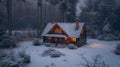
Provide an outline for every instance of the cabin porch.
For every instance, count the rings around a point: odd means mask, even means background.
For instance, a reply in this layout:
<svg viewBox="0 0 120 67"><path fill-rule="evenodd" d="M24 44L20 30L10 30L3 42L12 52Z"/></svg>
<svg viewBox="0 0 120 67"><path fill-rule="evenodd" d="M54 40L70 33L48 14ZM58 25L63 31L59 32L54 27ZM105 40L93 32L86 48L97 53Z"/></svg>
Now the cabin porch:
<svg viewBox="0 0 120 67"><path fill-rule="evenodd" d="M72 37L74 38L64 37L54 37L48 36L44 36L43 39L44 42L56 43L67 44L71 43L76 44L78 40L79 39Z"/></svg>

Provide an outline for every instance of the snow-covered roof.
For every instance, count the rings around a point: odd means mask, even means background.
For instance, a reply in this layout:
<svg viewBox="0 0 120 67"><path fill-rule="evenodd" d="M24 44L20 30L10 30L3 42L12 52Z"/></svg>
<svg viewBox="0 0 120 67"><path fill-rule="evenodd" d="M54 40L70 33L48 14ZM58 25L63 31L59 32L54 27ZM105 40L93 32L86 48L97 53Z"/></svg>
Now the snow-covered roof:
<svg viewBox="0 0 120 67"><path fill-rule="evenodd" d="M76 27L76 23L60 23L59 21L58 23L48 23L43 32L43 31L42 36L48 36L48 35L51 35L51 34L48 34L49 31L54 27L56 24L59 25L62 28L63 31L65 31L66 34L68 34L68 37L76 37L76 38L79 38L81 31L84 25L84 23L79 23L79 28L77 30L75 28ZM64 37L64 35L59 35L59 36ZM56 35L57 37L58 35ZM52 34L53 35L53 34ZM54 35L55 35L55 34Z"/></svg>
<svg viewBox="0 0 120 67"><path fill-rule="evenodd" d="M43 36L47 36L58 37L66 37L66 35L54 34L47 34Z"/></svg>

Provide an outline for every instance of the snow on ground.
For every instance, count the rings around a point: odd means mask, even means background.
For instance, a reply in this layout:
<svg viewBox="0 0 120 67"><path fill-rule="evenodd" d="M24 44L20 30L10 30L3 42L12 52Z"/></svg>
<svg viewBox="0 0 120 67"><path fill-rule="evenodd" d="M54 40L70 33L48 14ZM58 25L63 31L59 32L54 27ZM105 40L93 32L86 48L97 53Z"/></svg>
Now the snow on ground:
<svg viewBox="0 0 120 67"><path fill-rule="evenodd" d="M32 41L24 42L19 43L20 47L13 49L17 52L23 50L25 50L27 54L29 54L31 57L31 63L26 66L29 67L80 67L79 65L84 62L82 58L81 59L81 54L87 58L87 59L91 59L91 57L92 57L99 54L100 55L102 56L102 60L106 62L106 64L110 65L110 67L119 67L120 65L120 56L116 55L113 53L117 43L120 43L120 41L101 41L94 39L88 39L88 42L86 43L89 43L77 49L72 50L67 48L68 47L64 48L60 48L52 47L51 48L57 49L56 50L60 51L60 52L65 54L65 56L62 56L58 58L52 58L48 56L44 57L41 56L41 55L44 51L45 50L49 49L50 47L46 47L44 45L40 46L34 46L32 45Z"/></svg>

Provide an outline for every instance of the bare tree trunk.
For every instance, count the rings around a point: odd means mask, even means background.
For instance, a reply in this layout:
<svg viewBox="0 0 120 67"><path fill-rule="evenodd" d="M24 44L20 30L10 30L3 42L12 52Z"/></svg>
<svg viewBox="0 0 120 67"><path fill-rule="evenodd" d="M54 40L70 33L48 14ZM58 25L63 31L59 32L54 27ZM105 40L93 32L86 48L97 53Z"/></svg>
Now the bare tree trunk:
<svg viewBox="0 0 120 67"><path fill-rule="evenodd" d="M43 21L42 17L43 19L42 15L43 17L42 12L42 4L41 7L40 12L41 10L40 15L41 21L40 19L41 25L41 26L40 30L41 28L40 32L40 36L42 34L43 28Z"/></svg>
<svg viewBox="0 0 120 67"><path fill-rule="evenodd" d="M42 0L38 0L37 11L38 15L37 13L38 17L38 24L37 28L38 26L37 31L37 38L42 37L39 35L41 35L43 28L42 15Z"/></svg>
<svg viewBox="0 0 120 67"><path fill-rule="evenodd" d="M11 36L12 34L12 0L7 0L7 6L8 18L8 35Z"/></svg>
<svg viewBox="0 0 120 67"><path fill-rule="evenodd" d="M65 12L63 10L63 22L65 22Z"/></svg>
<svg viewBox="0 0 120 67"><path fill-rule="evenodd" d="M38 21L37 32L37 38L39 38L39 37L40 33L39 35L40 31L40 27L41 29L40 24L40 8L39 10L40 7L38 5L37 10L37 15Z"/></svg>
<svg viewBox="0 0 120 67"><path fill-rule="evenodd" d="M54 11L54 5L52 5L52 22L55 22L55 17L54 13L55 9Z"/></svg>
<svg viewBox="0 0 120 67"><path fill-rule="evenodd" d="M50 3L50 22L52 22L52 7Z"/></svg>
<svg viewBox="0 0 120 67"><path fill-rule="evenodd" d="M45 11L44 16L44 22L45 20L44 28L47 23L46 19L47 20L46 16L47 18L46 13L46 3L44 9L45 9L44 13Z"/></svg>
<svg viewBox="0 0 120 67"><path fill-rule="evenodd" d="M63 22L63 13L64 12L60 11L60 21Z"/></svg>

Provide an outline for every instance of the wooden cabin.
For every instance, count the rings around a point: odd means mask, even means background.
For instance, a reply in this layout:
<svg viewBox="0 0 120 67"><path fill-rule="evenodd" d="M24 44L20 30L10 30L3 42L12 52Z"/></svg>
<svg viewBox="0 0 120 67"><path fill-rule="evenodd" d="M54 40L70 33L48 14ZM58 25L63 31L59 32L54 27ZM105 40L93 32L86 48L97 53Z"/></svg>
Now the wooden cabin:
<svg viewBox="0 0 120 67"><path fill-rule="evenodd" d="M43 38L43 42L58 43L68 44L72 43L78 46L81 46L85 44L86 42L86 30L85 25L86 24L77 22L75 23L63 23L57 22L59 23L48 23L44 30L42 34Z"/></svg>

